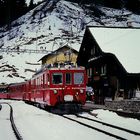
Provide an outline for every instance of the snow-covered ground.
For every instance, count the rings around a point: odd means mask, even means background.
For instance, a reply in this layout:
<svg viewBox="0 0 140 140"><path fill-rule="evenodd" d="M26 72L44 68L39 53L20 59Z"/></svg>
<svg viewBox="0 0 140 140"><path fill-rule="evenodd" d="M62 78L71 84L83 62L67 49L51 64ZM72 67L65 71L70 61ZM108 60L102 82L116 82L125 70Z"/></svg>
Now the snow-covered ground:
<svg viewBox="0 0 140 140"><path fill-rule="evenodd" d="M24 102L20 101L0 100L0 104L2 102L7 102L11 104L13 108L14 113L14 117L15 123L20 133L24 140L39 140L39 139L43 140L47 139L54 140L93 140L111 140L115 139L97 131L85 127L80 125L75 122L72 122L62 117L45 111L24 103ZM98 110L93 110L92 112L98 115L97 116L93 118L95 119L113 124L118 125L125 128L134 130L135 131L140 132L140 121L136 119L128 118L124 118L119 116L115 113L109 111L105 111L100 109ZM2 109L0 112L0 139L3 140L13 140L15 139L13 133L10 128L9 120L8 115L9 110L9 106L5 104L6 105L2 105ZM127 135L127 139L130 140L139 139L139 137L138 136L131 138L130 139ZM88 117L92 117L87 115L89 114L84 113L81 115Z"/></svg>
<svg viewBox="0 0 140 140"><path fill-rule="evenodd" d="M116 9L104 7L97 7L105 14L98 17L90 13L89 9L84 8L75 3L73 3L63 0L58 1L52 0L43 2L23 16L12 22L9 29L5 26L0 28L0 48L17 49L17 48L22 49L26 49L37 50L41 49L49 51L53 51L66 44L78 51L80 47L83 37L86 26L112 26L127 27L128 23L135 27L140 27L140 16L133 13L125 9L118 10ZM20 82L31 78L34 73L35 69L39 69L41 65L33 65L36 63L46 54L40 54L18 53L19 54L13 53L8 53L8 49L7 52L2 52L0 55L0 83ZM41 0L34 0L35 4L36 3ZM31 0L27 0L28 4Z"/></svg>

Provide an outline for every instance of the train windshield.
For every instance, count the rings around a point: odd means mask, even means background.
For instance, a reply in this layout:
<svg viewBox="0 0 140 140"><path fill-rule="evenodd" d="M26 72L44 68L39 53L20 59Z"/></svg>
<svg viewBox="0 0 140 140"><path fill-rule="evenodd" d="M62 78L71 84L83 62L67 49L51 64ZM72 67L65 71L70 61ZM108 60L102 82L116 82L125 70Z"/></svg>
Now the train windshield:
<svg viewBox="0 0 140 140"><path fill-rule="evenodd" d="M62 80L63 78L62 73L53 73L52 78L52 83L55 84L62 84L63 81Z"/></svg>
<svg viewBox="0 0 140 140"><path fill-rule="evenodd" d="M83 84L84 82L84 73L74 73L74 84Z"/></svg>

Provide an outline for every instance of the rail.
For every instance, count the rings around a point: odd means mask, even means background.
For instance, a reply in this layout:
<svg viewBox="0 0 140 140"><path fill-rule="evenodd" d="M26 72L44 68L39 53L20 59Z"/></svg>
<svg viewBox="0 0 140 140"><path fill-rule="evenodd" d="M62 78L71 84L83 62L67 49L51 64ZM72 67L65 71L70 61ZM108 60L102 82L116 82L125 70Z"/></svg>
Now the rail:
<svg viewBox="0 0 140 140"><path fill-rule="evenodd" d="M1 104L5 104L9 105L10 109L10 120L12 128L17 139L18 140L23 140L23 139L20 134L15 124L13 116L13 109L11 105L7 103L0 103Z"/></svg>
<svg viewBox="0 0 140 140"><path fill-rule="evenodd" d="M62 116L67 119L75 122L86 127L90 128L105 134L118 139L123 140L128 140L124 138L119 136L106 131L100 129L87 124L74 119L70 118L66 116Z"/></svg>
<svg viewBox="0 0 140 140"><path fill-rule="evenodd" d="M129 133L136 135L140 135L140 133L138 132L133 131L128 129L117 126L107 123L93 119L82 116L81 116L77 114L76 115L77 117L85 119L99 123L100 123L107 126L117 129L128 132Z"/></svg>

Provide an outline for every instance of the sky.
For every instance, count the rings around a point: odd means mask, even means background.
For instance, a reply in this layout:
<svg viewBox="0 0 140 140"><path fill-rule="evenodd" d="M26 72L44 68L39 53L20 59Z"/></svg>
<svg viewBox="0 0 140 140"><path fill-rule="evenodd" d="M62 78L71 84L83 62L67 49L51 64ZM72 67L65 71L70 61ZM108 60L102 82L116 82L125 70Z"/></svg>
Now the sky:
<svg viewBox="0 0 140 140"><path fill-rule="evenodd" d="M19 132L24 140L39 140L39 139L43 140L47 139L56 140L94 140L115 140L115 138L111 137L99 132L86 127L82 126L81 125L66 119L62 117L48 112L35 107L31 105L26 104L22 101L0 100L0 103L4 102L8 102L13 108L14 119L17 129L18 127ZM95 117L83 112L81 115L87 117L120 126L135 131L140 132L140 121L136 119L130 118L126 118L119 116L115 113L107 110L97 109L90 112L96 114L97 116ZM2 140L15 140L14 134L11 130L9 120L9 106L5 104L2 105L2 109L0 112L0 133L1 131L0 138ZM122 134L118 131L119 132L115 131L115 133L117 133L125 138L129 140L139 140L140 136L131 135L126 133ZM107 128L103 125L98 125L94 123L80 119L77 120L93 126L99 127L99 129L103 128L101 129L107 130ZM66 116L70 117L74 119L78 118L73 115L68 115ZM110 127L108 131L113 133L111 129Z"/></svg>

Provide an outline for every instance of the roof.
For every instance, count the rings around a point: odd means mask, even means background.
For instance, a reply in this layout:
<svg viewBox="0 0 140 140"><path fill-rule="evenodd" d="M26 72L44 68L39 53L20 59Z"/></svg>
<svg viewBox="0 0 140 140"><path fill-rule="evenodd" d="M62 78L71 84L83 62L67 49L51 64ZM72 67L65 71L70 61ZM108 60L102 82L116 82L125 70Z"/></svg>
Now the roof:
<svg viewBox="0 0 140 140"><path fill-rule="evenodd" d="M107 53L111 53L115 55L123 66L124 66L128 73L140 73L140 62L139 64L140 56L140 28L123 28L99 27L88 27L92 35L96 41L103 52Z"/></svg>
<svg viewBox="0 0 140 140"><path fill-rule="evenodd" d="M51 55L53 55L58 54L56 53L62 50L64 49L62 48L67 48L71 50L75 53L78 54L78 51L68 46L63 46L63 47L56 49L58 50L53 51L50 53L44 56L39 60L37 61L39 61L50 56Z"/></svg>

